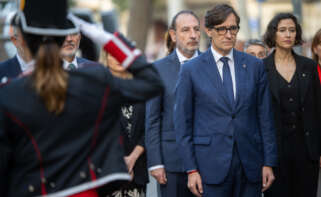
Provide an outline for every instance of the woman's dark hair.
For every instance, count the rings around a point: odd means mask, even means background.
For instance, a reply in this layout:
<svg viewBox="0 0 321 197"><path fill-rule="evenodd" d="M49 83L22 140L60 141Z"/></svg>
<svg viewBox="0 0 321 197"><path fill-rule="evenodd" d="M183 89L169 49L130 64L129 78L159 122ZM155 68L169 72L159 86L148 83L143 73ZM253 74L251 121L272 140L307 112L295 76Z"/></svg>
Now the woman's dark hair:
<svg viewBox="0 0 321 197"><path fill-rule="evenodd" d="M205 15L205 27L209 29L211 29L217 25L224 23L224 22L231 13L236 17L237 26L239 26L240 22L240 18L234 9L230 5L224 4L219 4L212 8L212 9L207 11Z"/></svg>
<svg viewBox="0 0 321 197"><path fill-rule="evenodd" d="M290 19L295 23L296 31L295 45L299 45L303 44L302 33L301 25L298 23L297 19L293 14L289 13L281 13L274 16L274 17L269 23L267 27L267 29L264 35L264 41L268 47L273 48L271 47L275 47L276 43L275 41L276 39L276 33L278 30L278 26L281 20L288 19Z"/></svg>
<svg viewBox="0 0 321 197"><path fill-rule="evenodd" d="M35 67L33 72L31 76L32 80L32 84L36 91L43 101L48 111L58 114L63 111L66 98L68 73L64 71L62 64L62 60L60 56L60 49L66 37L60 36L43 36L26 33L22 31L23 38L26 42L31 54L35 61Z"/></svg>
<svg viewBox="0 0 321 197"><path fill-rule="evenodd" d="M313 38L311 46L312 56L313 60L316 60L314 61L319 62L319 60L321 57L318 57L318 55L314 53L314 48L316 48L319 43L320 45L321 39L321 29L319 29L316 33L314 37Z"/></svg>
<svg viewBox="0 0 321 197"><path fill-rule="evenodd" d="M189 10L183 10L179 12L178 12L173 18L169 27L169 29L165 35L166 46L168 50L168 54L169 54L174 50L176 46L175 42L173 42L170 35L169 34L169 30L173 30L176 31L176 25L178 16L183 15L181 14L186 14L194 16L197 20L200 25L200 21L198 17L193 11Z"/></svg>

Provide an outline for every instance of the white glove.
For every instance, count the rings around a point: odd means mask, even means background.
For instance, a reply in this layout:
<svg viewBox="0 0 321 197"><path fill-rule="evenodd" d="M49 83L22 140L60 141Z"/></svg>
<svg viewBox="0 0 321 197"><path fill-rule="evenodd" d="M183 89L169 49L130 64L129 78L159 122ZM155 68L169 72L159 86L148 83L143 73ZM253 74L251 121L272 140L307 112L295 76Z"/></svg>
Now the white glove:
<svg viewBox="0 0 321 197"><path fill-rule="evenodd" d="M81 32L97 44L103 47L105 51L109 53L118 60L123 67L129 67L136 58L141 55L141 51L130 45L130 44L126 39L119 34L118 33L114 35L101 29L95 25L87 22L71 14L67 15L75 24L79 26Z"/></svg>

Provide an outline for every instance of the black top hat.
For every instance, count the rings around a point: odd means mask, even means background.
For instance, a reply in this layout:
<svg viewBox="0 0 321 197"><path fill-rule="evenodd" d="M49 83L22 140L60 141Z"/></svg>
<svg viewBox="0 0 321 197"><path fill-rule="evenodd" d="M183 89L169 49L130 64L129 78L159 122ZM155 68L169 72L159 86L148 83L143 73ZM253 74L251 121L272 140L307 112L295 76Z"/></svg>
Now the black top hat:
<svg viewBox="0 0 321 197"><path fill-rule="evenodd" d="M39 35L58 36L64 36L69 34L73 34L79 32L79 28L70 20L68 19L67 12L67 0L20 0L19 4L20 10L18 13L22 28L22 31L27 33Z"/></svg>

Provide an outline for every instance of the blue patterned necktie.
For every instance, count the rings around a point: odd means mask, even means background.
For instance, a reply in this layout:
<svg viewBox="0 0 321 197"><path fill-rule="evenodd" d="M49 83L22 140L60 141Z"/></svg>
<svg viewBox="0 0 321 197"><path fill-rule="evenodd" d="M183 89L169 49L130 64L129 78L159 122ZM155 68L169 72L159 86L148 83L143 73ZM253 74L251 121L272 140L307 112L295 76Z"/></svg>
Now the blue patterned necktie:
<svg viewBox="0 0 321 197"><path fill-rule="evenodd" d="M233 85L231 74L228 62L229 58L227 57L223 57L219 60L223 62L223 86L225 87L228 97L229 100L232 105L234 104L234 100Z"/></svg>
<svg viewBox="0 0 321 197"><path fill-rule="evenodd" d="M67 68L69 70L75 70L76 68L76 66L74 64L70 63Z"/></svg>

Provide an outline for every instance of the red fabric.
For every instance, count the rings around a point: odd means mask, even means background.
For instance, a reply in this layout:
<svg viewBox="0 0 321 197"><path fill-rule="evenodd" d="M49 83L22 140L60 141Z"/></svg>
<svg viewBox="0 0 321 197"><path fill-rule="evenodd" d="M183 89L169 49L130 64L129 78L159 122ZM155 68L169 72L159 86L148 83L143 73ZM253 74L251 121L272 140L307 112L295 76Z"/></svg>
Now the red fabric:
<svg viewBox="0 0 321 197"><path fill-rule="evenodd" d="M117 46L117 44L116 44L112 41L111 41L106 44L105 43L104 50L107 51L109 53L118 60L121 64L126 60L127 56L124 51Z"/></svg>
<svg viewBox="0 0 321 197"><path fill-rule="evenodd" d="M69 196L70 197L98 197L98 194L96 190L92 189L93 190L90 190L76 194Z"/></svg>
<svg viewBox="0 0 321 197"><path fill-rule="evenodd" d="M320 83L321 85L321 69L320 65L316 66L318 67L318 72Z"/></svg>
<svg viewBox="0 0 321 197"><path fill-rule="evenodd" d="M188 175L191 174L198 172L198 170L192 170L187 172Z"/></svg>

